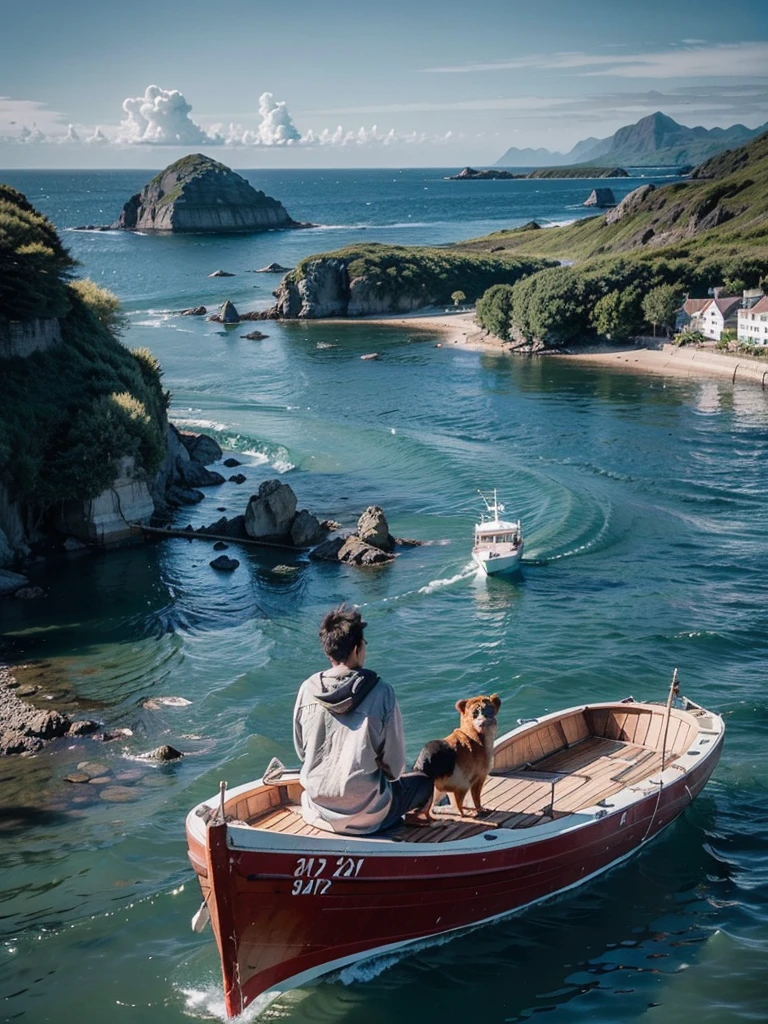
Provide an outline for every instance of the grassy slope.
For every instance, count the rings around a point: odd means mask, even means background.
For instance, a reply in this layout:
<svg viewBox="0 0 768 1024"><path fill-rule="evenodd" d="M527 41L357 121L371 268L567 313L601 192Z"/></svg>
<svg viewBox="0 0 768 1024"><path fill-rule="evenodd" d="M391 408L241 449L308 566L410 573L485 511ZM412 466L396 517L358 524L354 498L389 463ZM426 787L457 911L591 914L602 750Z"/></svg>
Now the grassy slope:
<svg viewBox="0 0 768 1024"><path fill-rule="evenodd" d="M461 244L460 248L479 253L500 246L510 255L531 255L578 259L610 254L641 252L658 255L683 256L699 253L747 255L768 259L768 137L768 133L739 149L718 155L696 169L691 181L664 186L649 194L636 212L609 226L604 215L582 220L570 226L539 231L502 231ZM707 228L703 218L718 210L728 219L716 227ZM649 231L654 232L648 241L641 241Z"/></svg>
<svg viewBox="0 0 768 1024"><path fill-rule="evenodd" d="M300 261L287 278L295 282L307 276L313 261L331 259L346 261L350 279L366 277L380 294L385 295L396 290L410 294L426 293L437 297L437 302L448 302L454 290L461 289L470 301L474 301L489 287L497 283L512 283L521 277L553 265L554 261L508 252L469 251L459 246L438 247L400 246L377 243L361 243L330 252L314 254Z"/></svg>

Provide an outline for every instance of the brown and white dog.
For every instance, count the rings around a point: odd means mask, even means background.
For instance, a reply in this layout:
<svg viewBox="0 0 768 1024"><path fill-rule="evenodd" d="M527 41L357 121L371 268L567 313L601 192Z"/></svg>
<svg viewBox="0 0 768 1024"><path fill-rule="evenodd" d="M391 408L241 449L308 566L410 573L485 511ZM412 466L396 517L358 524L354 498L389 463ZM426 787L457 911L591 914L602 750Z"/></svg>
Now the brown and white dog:
<svg viewBox="0 0 768 1024"><path fill-rule="evenodd" d="M471 793L477 815L482 813L481 793L492 764L494 743L498 729L497 716L502 702L497 694L482 696L457 701L456 708L460 715L460 726L445 738L427 743L414 764L414 770L422 772L434 781L433 801L436 793L447 793L456 811L463 816L465 812L463 806L467 793ZM428 816L432 803L422 813Z"/></svg>

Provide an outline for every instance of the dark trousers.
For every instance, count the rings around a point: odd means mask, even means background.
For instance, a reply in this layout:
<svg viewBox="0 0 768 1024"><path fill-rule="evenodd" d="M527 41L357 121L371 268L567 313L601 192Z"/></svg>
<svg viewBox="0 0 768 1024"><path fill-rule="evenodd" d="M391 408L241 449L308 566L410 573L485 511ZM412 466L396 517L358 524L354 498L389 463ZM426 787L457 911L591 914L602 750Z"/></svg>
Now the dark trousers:
<svg viewBox="0 0 768 1024"><path fill-rule="evenodd" d="M433 781L420 772L411 772L403 775L391 783L392 797L392 804L388 814L377 831L379 833L387 830L402 822L403 815L412 810L420 810L425 807L432 795L433 787Z"/></svg>

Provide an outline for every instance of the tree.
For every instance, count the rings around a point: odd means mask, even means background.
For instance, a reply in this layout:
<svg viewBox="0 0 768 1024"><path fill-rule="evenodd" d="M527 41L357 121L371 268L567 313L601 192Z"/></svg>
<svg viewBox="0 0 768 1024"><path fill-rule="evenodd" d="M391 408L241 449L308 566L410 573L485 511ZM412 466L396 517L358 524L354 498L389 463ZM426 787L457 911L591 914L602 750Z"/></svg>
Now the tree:
<svg viewBox="0 0 768 1024"><path fill-rule="evenodd" d="M590 317L590 323L597 333L613 340L622 341L636 333L642 315L640 311L640 292L634 288L627 288L622 290L614 289L599 299L593 308Z"/></svg>
<svg viewBox="0 0 768 1024"><path fill-rule="evenodd" d="M491 287L478 299L476 307L476 317L481 326L495 336L503 340L509 340L511 324L513 285L499 284Z"/></svg>
<svg viewBox="0 0 768 1024"><path fill-rule="evenodd" d="M646 295L642 302L643 313L647 321L653 325L653 335L656 336L656 328L660 326L667 327L671 326L680 303L679 291L672 285L661 285L650 290Z"/></svg>
<svg viewBox="0 0 768 1024"><path fill-rule="evenodd" d="M466 294L461 290L457 290L452 293L451 298L455 306L457 307L466 300Z"/></svg>
<svg viewBox="0 0 768 1024"><path fill-rule="evenodd" d="M741 294L747 287L745 282L742 278L736 277L726 277L723 283L724 292L726 295L733 296Z"/></svg>

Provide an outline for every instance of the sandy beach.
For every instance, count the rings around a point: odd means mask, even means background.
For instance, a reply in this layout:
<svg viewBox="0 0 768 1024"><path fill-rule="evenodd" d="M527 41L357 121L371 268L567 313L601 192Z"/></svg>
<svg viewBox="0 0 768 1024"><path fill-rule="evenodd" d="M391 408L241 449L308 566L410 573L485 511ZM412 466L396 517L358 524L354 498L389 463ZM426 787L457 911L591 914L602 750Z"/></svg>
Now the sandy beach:
<svg viewBox="0 0 768 1024"><path fill-rule="evenodd" d="M621 347L596 347L584 352L566 354L547 353L542 357L600 365L627 372L650 373L687 378L718 377L736 381L750 380L765 387L768 382L768 361L735 354L722 353L709 348L678 347L668 343L656 345L649 339L647 345L638 344ZM515 351L509 344L488 335L477 325L473 311L455 313L435 310L408 314L362 318L372 323L433 331L442 335L440 345L459 345L465 348L513 355Z"/></svg>

